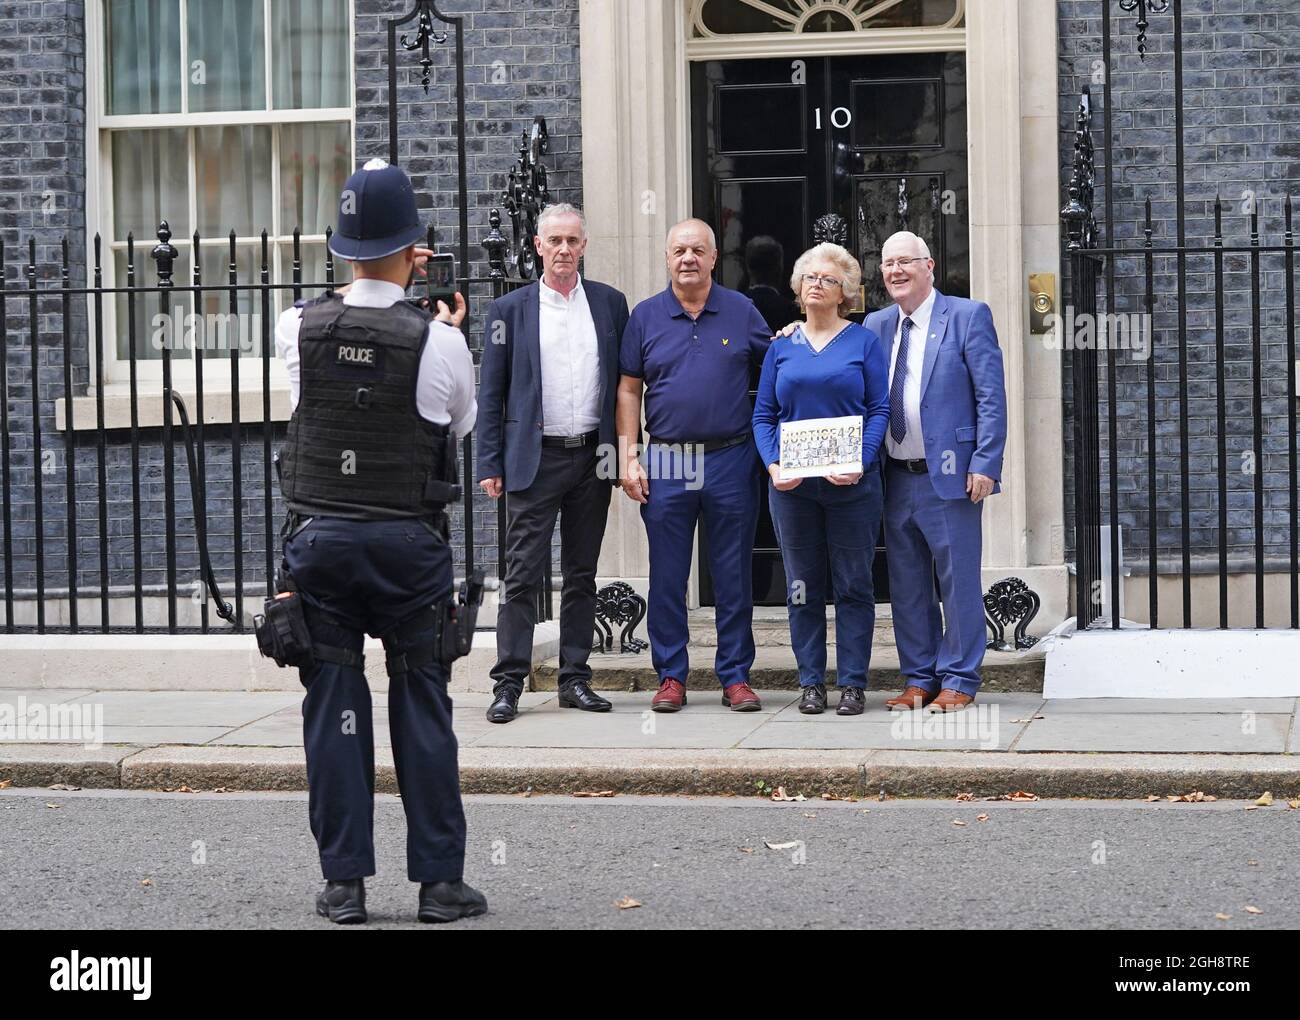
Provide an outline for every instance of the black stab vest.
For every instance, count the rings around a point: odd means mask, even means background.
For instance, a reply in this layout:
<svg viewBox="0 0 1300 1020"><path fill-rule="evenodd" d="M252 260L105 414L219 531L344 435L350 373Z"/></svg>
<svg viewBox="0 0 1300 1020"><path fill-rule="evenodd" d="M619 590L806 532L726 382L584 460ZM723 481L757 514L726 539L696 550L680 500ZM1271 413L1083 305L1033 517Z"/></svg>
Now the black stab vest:
<svg viewBox="0 0 1300 1020"><path fill-rule="evenodd" d="M303 514L370 520L432 516L441 512L446 503L459 498L456 474L456 441L448 426L433 424L418 415L415 386L432 316L404 300L382 309L345 305L341 297L331 293L303 305L299 336L300 392L281 454L282 493L290 510Z"/></svg>

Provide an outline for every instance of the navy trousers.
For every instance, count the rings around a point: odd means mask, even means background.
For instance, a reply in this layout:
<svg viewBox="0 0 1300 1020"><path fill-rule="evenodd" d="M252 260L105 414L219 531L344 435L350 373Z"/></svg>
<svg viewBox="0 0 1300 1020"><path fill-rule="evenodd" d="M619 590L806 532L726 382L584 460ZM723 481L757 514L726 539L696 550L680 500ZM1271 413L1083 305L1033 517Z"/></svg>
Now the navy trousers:
<svg viewBox="0 0 1300 1020"><path fill-rule="evenodd" d="M883 488L879 467L871 465L856 485L838 486L822 478L804 478L796 488L782 492L769 483L769 504L784 564L791 638L802 687L826 682L826 603L833 599L836 609L837 682L840 687L866 688L875 621L872 567L883 506Z"/></svg>
<svg viewBox="0 0 1300 1020"><path fill-rule="evenodd" d="M936 693L941 687L974 696L978 689L986 639L981 572L982 506L966 499L948 500L938 496L928 474L915 474L891 465L887 470L884 524L893 622L901 670L906 683ZM938 576L938 593L933 579Z"/></svg>
<svg viewBox="0 0 1300 1020"><path fill-rule="evenodd" d="M444 536L432 523L419 520L358 522L318 516L285 540L283 551L287 566L304 599L312 640L361 653L365 632L381 638L426 607L450 597L453 583L451 553ZM373 830L374 756L371 694L362 669L322 662L299 673L306 690L303 709L311 829L317 842L323 876L328 880L351 880L375 874ZM452 704L447 692L449 668L435 661L390 678L388 701L389 726L397 778L407 822L407 869L411 882L457 881L463 875L465 823L459 785L457 744L452 727ZM432 634L405 635L391 651L411 648Z"/></svg>
<svg viewBox="0 0 1300 1020"><path fill-rule="evenodd" d="M647 535L650 562L647 623L653 665L661 682L670 677L685 684L689 669L687 646L689 638L686 596L697 522L702 522L715 594L717 642L715 672L723 688L748 681L755 654L753 632L752 555L759 508L761 470L754 445L748 442L703 454L686 454L670 446L650 445L645 455L649 481L649 497L640 508Z"/></svg>

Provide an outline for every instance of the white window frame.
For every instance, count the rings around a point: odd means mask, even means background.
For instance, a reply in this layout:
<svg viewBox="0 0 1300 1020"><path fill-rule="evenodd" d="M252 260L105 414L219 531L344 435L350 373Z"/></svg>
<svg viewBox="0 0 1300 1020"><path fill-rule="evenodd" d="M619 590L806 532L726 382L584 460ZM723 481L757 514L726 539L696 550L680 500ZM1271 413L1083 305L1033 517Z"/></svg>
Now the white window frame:
<svg viewBox="0 0 1300 1020"><path fill-rule="evenodd" d="M188 113L187 17L190 0L180 0L181 112L174 113L109 116L106 112L106 54L105 0L87 0L86 7L86 260L88 285L93 279L95 234L101 235L103 287L117 286L114 244L109 232L112 210L112 134L114 130L181 128L230 125L248 126L335 122L348 124L350 164L356 162L355 0L347 3L348 62L348 107L272 110L273 78L270 4L264 0L264 81L268 110ZM117 357L116 295L105 294L102 303L105 397L125 397L129 392L129 362ZM272 130L271 223L266 224L272 283L291 283L291 277L282 279L276 243L292 242L293 224L280 224L279 159L279 132ZM145 426L156 417L161 421L161 360L137 359L138 391L142 400L140 425ZM241 416L243 421L261 420L261 355L241 358L239 405L255 412L252 418ZM213 404L228 408L231 402L228 358L205 359L204 394L225 395ZM144 286L157 286L156 264L148 256L158 239L152 235L135 238L137 279ZM174 352L171 361L174 389L192 395L195 385L193 352ZM271 357L271 386L275 396L272 419L287 418L288 379L281 360ZM94 396L96 379L94 297L87 295L87 341L92 372L89 393ZM94 407L74 407L74 428L94 427ZM188 194L188 223L196 222L196 193L192 179ZM174 233L170 242L184 253L192 247L191 237ZM228 247L228 237L203 239L202 247ZM188 272L174 278L178 292L191 284ZM149 323L137 321L137 339L150 336ZM260 236L236 236L237 244L260 244ZM303 234L300 241L324 243L324 234ZM193 136L189 135L189 173L194 169ZM274 322L268 328L273 344ZM205 286L219 281L203 280Z"/></svg>

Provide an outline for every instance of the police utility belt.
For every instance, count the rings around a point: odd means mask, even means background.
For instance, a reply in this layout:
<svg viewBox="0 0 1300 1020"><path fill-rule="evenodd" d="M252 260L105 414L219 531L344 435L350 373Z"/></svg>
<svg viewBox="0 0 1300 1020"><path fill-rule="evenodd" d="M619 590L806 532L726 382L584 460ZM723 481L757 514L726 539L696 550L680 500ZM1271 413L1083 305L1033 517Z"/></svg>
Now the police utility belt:
<svg viewBox="0 0 1300 1020"><path fill-rule="evenodd" d="M387 652L386 664L389 676L394 678L435 661L448 666L471 651L478 611L483 598L483 571L475 570L470 579L463 582L456 599L434 604L403 621L397 628L381 636ZM274 660L280 668L291 666L306 670L321 662L364 669L364 656L359 653L313 640L307 623L304 601L287 572L276 587L285 589L265 601L263 613L254 617L254 628L261 655ZM420 637L432 633L432 639L408 646L408 637Z"/></svg>

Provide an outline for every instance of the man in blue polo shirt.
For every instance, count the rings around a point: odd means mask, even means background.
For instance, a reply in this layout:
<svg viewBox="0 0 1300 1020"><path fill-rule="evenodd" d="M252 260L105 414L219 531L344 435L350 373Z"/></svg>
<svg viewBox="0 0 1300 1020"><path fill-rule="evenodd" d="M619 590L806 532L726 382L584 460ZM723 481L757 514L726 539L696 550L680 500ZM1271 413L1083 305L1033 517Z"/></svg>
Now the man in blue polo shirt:
<svg viewBox="0 0 1300 1020"><path fill-rule="evenodd" d="M686 703L685 684L688 674L686 592L697 521L702 520L716 596L717 651L714 669L723 687L722 701L734 711L758 711L762 704L747 682L754 657L751 563L763 474L751 436L752 407L748 395L751 365L761 364L770 344L770 329L750 299L711 281L717 253L713 230L703 221L689 218L670 229L665 253L671 286L635 306L621 341L617 421L623 464L621 483L626 494L640 504L651 556L647 622L652 658L661 685L650 706L656 711L677 711ZM638 458L643 388L648 436L644 466Z"/></svg>

